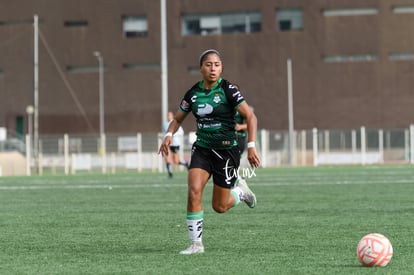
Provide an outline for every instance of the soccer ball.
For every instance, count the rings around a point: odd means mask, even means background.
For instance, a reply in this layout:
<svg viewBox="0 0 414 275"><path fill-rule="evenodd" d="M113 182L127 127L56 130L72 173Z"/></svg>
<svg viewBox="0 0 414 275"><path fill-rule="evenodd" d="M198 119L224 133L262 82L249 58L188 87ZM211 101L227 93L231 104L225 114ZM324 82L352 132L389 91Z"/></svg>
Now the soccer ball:
<svg viewBox="0 0 414 275"><path fill-rule="evenodd" d="M360 262L365 266L372 267L376 266L381 267L385 267L391 260L393 253L393 249L391 243L388 238L381 234L377 233L372 233L363 237L359 242L357 246L357 255Z"/></svg>

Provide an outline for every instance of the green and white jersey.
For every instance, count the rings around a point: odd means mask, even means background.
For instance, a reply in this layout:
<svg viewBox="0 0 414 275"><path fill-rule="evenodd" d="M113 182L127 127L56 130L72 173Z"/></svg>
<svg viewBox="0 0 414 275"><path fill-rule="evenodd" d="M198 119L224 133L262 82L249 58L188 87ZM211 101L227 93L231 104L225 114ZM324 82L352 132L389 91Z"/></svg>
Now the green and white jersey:
<svg viewBox="0 0 414 275"><path fill-rule="evenodd" d="M187 91L181 102L180 107L181 111L187 113L192 112L196 119L197 125L196 136L197 134L196 144L202 147L214 149L227 149L237 145L235 126L235 120L236 108L245 100L238 89L237 89L228 81L220 78L215 86L210 90L203 89L203 81L196 83L191 89Z"/></svg>

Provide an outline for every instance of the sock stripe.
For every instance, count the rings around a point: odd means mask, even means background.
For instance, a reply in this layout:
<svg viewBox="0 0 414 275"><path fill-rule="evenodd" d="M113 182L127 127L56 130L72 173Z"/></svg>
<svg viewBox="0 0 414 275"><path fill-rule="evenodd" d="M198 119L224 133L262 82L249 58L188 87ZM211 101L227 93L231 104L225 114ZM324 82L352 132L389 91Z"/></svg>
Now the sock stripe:
<svg viewBox="0 0 414 275"><path fill-rule="evenodd" d="M203 219L204 213L203 209L202 211L196 212L187 212L186 218L188 219L186 220L196 220Z"/></svg>
<svg viewBox="0 0 414 275"><path fill-rule="evenodd" d="M235 201L233 207L237 206L240 202L240 198L237 192L233 190L231 190L231 195L234 197Z"/></svg>

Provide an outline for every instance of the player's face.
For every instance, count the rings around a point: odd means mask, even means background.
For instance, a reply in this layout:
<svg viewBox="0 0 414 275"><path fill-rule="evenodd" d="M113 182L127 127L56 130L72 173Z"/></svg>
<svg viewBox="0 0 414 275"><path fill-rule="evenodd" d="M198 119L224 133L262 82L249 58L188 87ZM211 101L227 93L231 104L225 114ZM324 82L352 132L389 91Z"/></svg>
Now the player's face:
<svg viewBox="0 0 414 275"><path fill-rule="evenodd" d="M222 71L222 63L220 58L218 55L214 53L210 53L205 57L200 67L200 71L203 77L204 81L210 84L212 84L216 82L220 78Z"/></svg>

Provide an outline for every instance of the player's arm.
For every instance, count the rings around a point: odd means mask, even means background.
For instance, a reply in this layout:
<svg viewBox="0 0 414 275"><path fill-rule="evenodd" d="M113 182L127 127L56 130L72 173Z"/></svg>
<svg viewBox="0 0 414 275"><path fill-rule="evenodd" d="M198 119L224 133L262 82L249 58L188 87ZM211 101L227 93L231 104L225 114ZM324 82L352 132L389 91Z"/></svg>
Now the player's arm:
<svg viewBox="0 0 414 275"><path fill-rule="evenodd" d="M248 139L248 160L250 164L254 167L258 167L260 164L260 160L255 147L256 140L257 134L257 119L254 113L247 103L244 101L237 107L237 111L241 114L241 116L245 118L246 123L247 127Z"/></svg>
<svg viewBox="0 0 414 275"><path fill-rule="evenodd" d="M158 153L160 153L164 156L168 155L169 151L169 147L172 142L172 137L174 133L178 130L188 113L186 113L180 110L178 110L175 115L173 120L170 123L161 145Z"/></svg>
<svg viewBox="0 0 414 275"><path fill-rule="evenodd" d="M180 110L178 110L175 115L174 118L169 125L169 126L166 132L169 135L168 133L175 134L181 125L187 115L187 113L185 113Z"/></svg>

